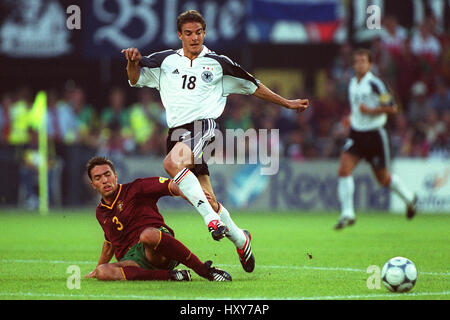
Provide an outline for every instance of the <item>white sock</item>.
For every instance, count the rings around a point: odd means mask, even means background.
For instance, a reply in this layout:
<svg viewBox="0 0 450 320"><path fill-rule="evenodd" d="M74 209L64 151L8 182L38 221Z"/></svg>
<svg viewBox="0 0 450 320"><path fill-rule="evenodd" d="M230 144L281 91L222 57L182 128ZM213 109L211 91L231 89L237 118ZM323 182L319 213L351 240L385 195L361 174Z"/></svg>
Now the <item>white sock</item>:
<svg viewBox="0 0 450 320"><path fill-rule="evenodd" d="M355 190L354 180L352 176L345 177L338 177L338 195L341 206L341 217L355 218L353 202L354 204L354 188Z"/></svg>
<svg viewBox="0 0 450 320"><path fill-rule="evenodd" d="M391 174L390 189L393 191L407 204L411 203L413 201L414 195L404 184L400 177L395 174Z"/></svg>
<svg viewBox="0 0 450 320"><path fill-rule="evenodd" d="M183 193L189 200L196 209L202 216L207 227L209 223L214 220L219 220L218 214L214 211L206 197L200 184L196 176L187 168L185 168L178 173L173 179L174 182L177 183L180 189Z"/></svg>
<svg viewBox="0 0 450 320"><path fill-rule="evenodd" d="M219 214L220 218L227 226L229 230L227 234L227 238L229 238L235 245L238 249L242 249L245 244L246 240L246 237L242 229L239 228L234 222L231 218L230 214L226 208L222 205L220 203Z"/></svg>

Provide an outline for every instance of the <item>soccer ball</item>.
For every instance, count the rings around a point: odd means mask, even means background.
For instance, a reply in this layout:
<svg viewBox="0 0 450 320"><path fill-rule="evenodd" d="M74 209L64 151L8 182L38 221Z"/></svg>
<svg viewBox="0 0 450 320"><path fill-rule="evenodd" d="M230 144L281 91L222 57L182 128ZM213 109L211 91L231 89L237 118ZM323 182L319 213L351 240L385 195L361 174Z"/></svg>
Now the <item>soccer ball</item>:
<svg viewBox="0 0 450 320"><path fill-rule="evenodd" d="M406 258L402 257L394 257L385 263L382 269L381 274L382 281L385 287L389 290L393 292L406 292L411 290L414 286L416 282L417 278L417 270L413 262Z"/></svg>

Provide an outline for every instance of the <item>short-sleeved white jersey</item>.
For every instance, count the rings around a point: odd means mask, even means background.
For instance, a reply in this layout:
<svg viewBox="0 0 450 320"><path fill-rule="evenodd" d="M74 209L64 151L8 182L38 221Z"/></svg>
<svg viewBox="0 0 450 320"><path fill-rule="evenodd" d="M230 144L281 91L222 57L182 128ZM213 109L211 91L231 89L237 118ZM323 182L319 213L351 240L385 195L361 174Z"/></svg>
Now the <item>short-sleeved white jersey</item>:
<svg viewBox="0 0 450 320"><path fill-rule="evenodd" d="M383 127L387 121L387 117L386 113L374 115L363 114L360 110L360 105L363 104L370 108L376 108L380 106L393 105L393 101L392 98L383 82L370 71L363 76L359 82L355 76L350 80L348 94L349 92L349 99L351 107L350 121L352 129L359 131L367 131L377 129Z"/></svg>
<svg viewBox="0 0 450 320"><path fill-rule="evenodd" d="M140 63L141 67L140 78L134 86L155 88L160 91L161 99L166 111L167 124L169 128L177 127L201 119L217 119L224 111L227 96L232 93L243 94L253 94L259 86L259 81L226 56L216 54L204 46L200 55L192 61L184 55L183 49L161 51L142 58Z"/></svg>

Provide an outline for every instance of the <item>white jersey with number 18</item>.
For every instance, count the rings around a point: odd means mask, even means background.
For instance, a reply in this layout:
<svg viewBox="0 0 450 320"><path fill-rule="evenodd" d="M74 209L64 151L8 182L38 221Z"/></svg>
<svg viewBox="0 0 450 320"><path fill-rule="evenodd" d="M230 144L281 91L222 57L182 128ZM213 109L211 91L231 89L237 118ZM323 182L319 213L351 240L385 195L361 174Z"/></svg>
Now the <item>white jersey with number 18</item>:
<svg viewBox="0 0 450 320"><path fill-rule="evenodd" d="M161 51L142 58L140 62L141 68L139 81L133 87L146 87L155 88L160 91L162 103L165 108L168 127L172 128L203 119L217 119L224 111L227 96L232 93L241 94L253 94L259 86L259 81L226 56L216 54L204 46L200 55L192 61L184 55L183 49Z"/></svg>

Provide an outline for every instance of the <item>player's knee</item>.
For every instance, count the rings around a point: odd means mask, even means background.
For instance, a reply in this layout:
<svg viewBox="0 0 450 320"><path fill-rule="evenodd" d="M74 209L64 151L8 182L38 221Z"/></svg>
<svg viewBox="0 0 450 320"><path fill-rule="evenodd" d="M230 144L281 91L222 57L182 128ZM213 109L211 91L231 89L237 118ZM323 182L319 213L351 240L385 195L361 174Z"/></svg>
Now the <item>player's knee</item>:
<svg viewBox="0 0 450 320"><path fill-rule="evenodd" d="M338 169L338 176L341 177L346 177L350 175L352 173L350 172L349 172L348 168L345 164L341 163Z"/></svg>
<svg viewBox="0 0 450 320"><path fill-rule="evenodd" d="M187 167L183 165L183 161L182 159L178 159L171 154L170 154L164 159L163 164L164 168L167 173L173 177L174 176L185 167Z"/></svg>
<svg viewBox="0 0 450 320"><path fill-rule="evenodd" d="M161 231L155 228L146 228L140 235L140 242L144 243L146 245L154 247L159 241L160 239L160 235Z"/></svg>
<svg viewBox="0 0 450 320"><path fill-rule="evenodd" d="M338 176L341 177L347 177L351 175L351 171L347 169L346 168L341 166L340 168L339 166L338 172Z"/></svg>
<svg viewBox="0 0 450 320"><path fill-rule="evenodd" d="M104 281L111 280L110 269L107 264L103 264L96 267L96 278L100 281Z"/></svg>
<svg viewBox="0 0 450 320"><path fill-rule="evenodd" d="M386 176L384 175L382 176L377 176L378 183L382 186L385 187L389 187L390 183L390 176Z"/></svg>
<svg viewBox="0 0 450 320"><path fill-rule="evenodd" d="M174 172L178 172L184 168L188 167L190 169L193 165L193 155L191 149L186 145L182 143L177 143L174 147L169 153L164 160L163 164L165 169L169 174Z"/></svg>
<svg viewBox="0 0 450 320"><path fill-rule="evenodd" d="M164 168L167 173L171 175L173 175L172 172L176 171L176 167L172 160L168 155L164 160L163 163Z"/></svg>
<svg viewBox="0 0 450 320"><path fill-rule="evenodd" d="M96 276L97 280L102 281L104 281L124 280L124 278L122 272L119 267L106 263L101 265L97 266L96 271Z"/></svg>

